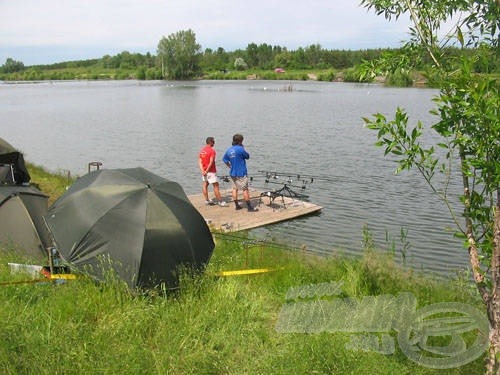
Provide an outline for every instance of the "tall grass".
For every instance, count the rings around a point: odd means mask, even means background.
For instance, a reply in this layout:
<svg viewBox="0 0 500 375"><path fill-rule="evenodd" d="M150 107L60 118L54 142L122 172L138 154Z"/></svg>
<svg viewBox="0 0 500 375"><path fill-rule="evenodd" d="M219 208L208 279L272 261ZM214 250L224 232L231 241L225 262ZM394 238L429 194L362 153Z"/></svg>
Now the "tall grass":
<svg viewBox="0 0 500 375"><path fill-rule="evenodd" d="M84 277L61 284L39 283L4 284L0 286L0 323L0 368L7 374L81 374L85 373L112 374L351 374L419 374L436 373L469 374L482 372L481 359L456 369L435 371L412 363L397 347L394 354L387 355L348 349L349 335L338 333L301 334L276 332L275 325L288 288L334 281L343 281L342 298L408 292L413 293L421 306L443 301L457 301L480 307L481 303L471 294L465 293L452 282L423 277L412 271L399 268L388 255L366 250L364 256L356 259L315 257L295 251L284 250L275 246L236 240L232 237L216 235L217 243L214 254L203 275L183 274L180 291L172 293L159 289L145 293L132 293L120 279L98 284ZM25 275L11 274L6 263L16 257L14 252L3 252L0 261L0 282L9 283L28 279ZM266 268L271 271L259 274L222 277L220 271L249 269Z"/></svg>
<svg viewBox="0 0 500 375"><path fill-rule="evenodd" d="M392 241L384 252L377 252L369 230L364 228L363 256L354 258L342 257L318 257L296 250L288 250L275 243L261 243L246 236L215 233L216 248L205 272L200 275L182 274L179 291L169 292L161 288L145 292L131 291L122 280L110 275L103 284L81 275L78 279L56 284L43 279L35 280L25 274L11 272L7 262L30 263L30 259L20 258L14 249L0 248L0 365L3 374L291 374L435 374L480 374L483 368L482 357L457 369L433 370L418 365L406 357L396 345L395 352L389 355L349 348L350 335L336 332L308 333L284 333L275 328L289 289L315 284L334 282L343 282L340 297L359 299L364 296L395 295L408 291L415 296L420 307L434 303L451 301L466 303L482 310L482 306L467 277L455 281L435 279L397 265ZM73 177L63 174L55 175L29 163L28 167L33 182L54 201L73 182ZM221 271L264 269L269 271L250 275L221 276Z"/></svg>

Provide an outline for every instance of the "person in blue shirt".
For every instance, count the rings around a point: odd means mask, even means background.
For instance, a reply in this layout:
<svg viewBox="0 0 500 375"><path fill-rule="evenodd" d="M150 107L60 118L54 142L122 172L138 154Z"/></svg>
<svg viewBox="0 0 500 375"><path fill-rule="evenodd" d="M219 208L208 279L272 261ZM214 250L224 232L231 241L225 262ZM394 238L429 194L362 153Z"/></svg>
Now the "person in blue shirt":
<svg viewBox="0 0 500 375"><path fill-rule="evenodd" d="M236 210L239 210L243 208L238 202L238 192L241 188L243 194L243 198L249 212L254 212L259 210L251 206L247 172L246 161L250 156L243 146L243 141L244 137L240 134L235 134L233 137L232 147L228 148L223 156L222 160L230 169L230 175L233 184L232 195Z"/></svg>

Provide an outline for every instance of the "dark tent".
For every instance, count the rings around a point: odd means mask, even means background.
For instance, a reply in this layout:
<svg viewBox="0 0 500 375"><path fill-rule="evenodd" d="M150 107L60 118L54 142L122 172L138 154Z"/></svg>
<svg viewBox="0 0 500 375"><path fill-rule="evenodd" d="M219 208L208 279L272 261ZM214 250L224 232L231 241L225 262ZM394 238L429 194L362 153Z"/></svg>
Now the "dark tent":
<svg viewBox="0 0 500 375"><path fill-rule="evenodd" d="M14 246L16 250L33 259L46 261L47 257L46 249L50 242L48 238L48 233L43 221L43 216L47 213L48 207L48 197L35 188L30 186L10 185L0 185L0 243L5 246Z"/></svg>
<svg viewBox="0 0 500 375"><path fill-rule="evenodd" d="M19 185L29 183L31 178L27 169L26 168L23 155L22 153L16 151L14 152L0 154L0 184L5 183L11 183Z"/></svg>
<svg viewBox="0 0 500 375"><path fill-rule="evenodd" d="M131 287L151 287L164 282L170 288L178 287L178 276L176 272L180 265L202 271L210 258L214 247L213 238L205 221L189 200L179 184L156 175L142 168L106 169L93 171L77 180L51 207L45 219L55 245L63 261L73 267L88 272L98 279L102 279L110 266Z"/></svg>
<svg viewBox="0 0 500 375"><path fill-rule="evenodd" d="M8 153L17 151L15 148L6 141L4 139L0 138L0 154Z"/></svg>

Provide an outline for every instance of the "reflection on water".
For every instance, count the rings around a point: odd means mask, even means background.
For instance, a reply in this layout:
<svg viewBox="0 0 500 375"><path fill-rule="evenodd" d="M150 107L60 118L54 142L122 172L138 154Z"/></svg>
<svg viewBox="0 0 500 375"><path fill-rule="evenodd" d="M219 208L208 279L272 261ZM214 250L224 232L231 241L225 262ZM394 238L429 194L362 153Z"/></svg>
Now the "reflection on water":
<svg viewBox="0 0 500 375"><path fill-rule="evenodd" d="M395 164L384 158L382 150L373 146L376 134L364 128L362 119L378 112L391 116L398 106L406 109L414 122L419 119L430 125L434 120L429 113L435 90L386 88L377 85L309 82L250 81L152 82L120 81L100 82L61 82L17 85L0 83L0 136L24 152L26 159L54 171L71 171L72 175L84 175L89 161L101 161L106 168L144 167L164 177L178 181L188 194L200 192L196 154L208 135L215 136L218 159L219 176L228 173L220 160L225 148L230 147L232 135L238 131L246 137L244 143L251 156L248 166L256 187L265 186L264 176L258 174L259 170L281 171L315 176L314 182L306 187L311 201L325 207L320 214L289 221L252 231L256 237L272 238L299 247L304 245L312 251L327 254L341 253L354 254L360 253L364 227L370 229L377 245L394 248L399 259L405 251L406 261L417 267L442 272L467 265L466 253L460 242L451 236L453 226L448 213L419 177L412 172L394 176ZM407 232L407 238L401 241L401 229Z"/></svg>

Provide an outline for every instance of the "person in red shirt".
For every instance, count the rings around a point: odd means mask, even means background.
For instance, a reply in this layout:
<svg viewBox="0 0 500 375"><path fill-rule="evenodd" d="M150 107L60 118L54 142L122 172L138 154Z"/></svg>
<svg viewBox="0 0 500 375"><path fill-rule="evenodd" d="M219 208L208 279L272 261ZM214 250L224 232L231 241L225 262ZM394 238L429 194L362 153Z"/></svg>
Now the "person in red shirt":
<svg viewBox="0 0 500 375"><path fill-rule="evenodd" d="M226 202L222 200L220 192L218 180L216 172L216 163L215 165L216 153L214 146L215 142L214 137L206 137L206 145L199 151L199 166L202 176L202 193L205 199L206 205L212 205L217 204L223 207L227 206ZM208 187L210 183L213 187L213 189L217 202L215 202L208 197Z"/></svg>

